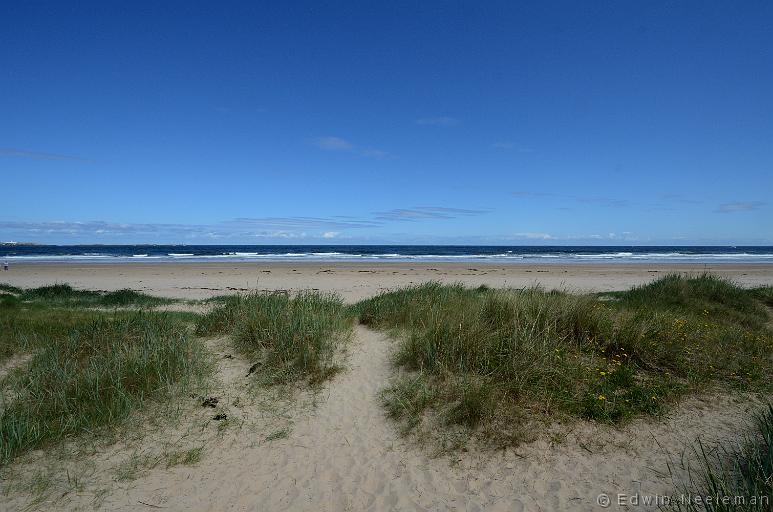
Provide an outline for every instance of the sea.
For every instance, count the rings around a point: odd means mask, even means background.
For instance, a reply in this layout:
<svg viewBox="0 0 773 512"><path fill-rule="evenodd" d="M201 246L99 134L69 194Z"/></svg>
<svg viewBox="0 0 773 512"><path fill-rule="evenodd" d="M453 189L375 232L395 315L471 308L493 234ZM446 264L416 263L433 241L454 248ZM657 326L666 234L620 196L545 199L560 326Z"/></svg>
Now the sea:
<svg viewBox="0 0 773 512"><path fill-rule="evenodd" d="M11 263L52 262L69 263L202 262L316 261L321 262L481 262L512 263L698 263L708 264L731 263L773 263L773 246L502 246L376 245L20 245L0 245L0 259Z"/></svg>

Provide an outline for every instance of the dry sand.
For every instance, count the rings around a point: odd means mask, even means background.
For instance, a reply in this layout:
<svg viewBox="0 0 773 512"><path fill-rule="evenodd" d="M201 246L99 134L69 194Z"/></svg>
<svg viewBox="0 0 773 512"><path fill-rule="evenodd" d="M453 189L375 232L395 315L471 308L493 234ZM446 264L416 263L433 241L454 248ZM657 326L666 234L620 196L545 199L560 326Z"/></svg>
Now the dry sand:
<svg viewBox="0 0 773 512"><path fill-rule="evenodd" d="M499 451L471 450L438 456L400 436L380 405L379 393L390 378L389 354L392 342L381 334L358 326L350 349L349 370L336 378L316 395L300 393L293 401L262 397L247 382L248 361L225 356L229 351L226 340L212 340L211 347L218 355L219 383L208 393L221 399L217 409L200 408L200 397L183 403L181 425L147 429L143 435L97 449L91 455L52 457L43 449L18 461L5 491L3 510L20 510L30 503L29 489L18 488L20 482L34 483L43 470L50 485L38 507L44 510L107 510L130 511L161 508L171 511L417 511L497 511L598 510L597 495L669 495L676 489L668 475L668 461L678 465L698 435L708 444L735 439L749 410L760 406L750 398L718 396L688 400L661 421L640 420L621 430L580 422L563 431L565 436L541 439L513 450ZM164 467L165 452L205 446L202 461L190 466ZM229 424L210 420L217 411L229 414ZM138 465L131 480L121 477L134 465ZM656 510L643 505L635 510Z"/></svg>
<svg viewBox="0 0 773 512"><path fill-rule="evenodd" d="M272 262L268 263L234 263L76 264L16 264L7 272L0 272L0 281L23 287L65 282L76 287L105 290L130 288L161 296L197 299L223 294L257 289L274 290L315 289L340 293L347 302L353 302L390 288L432 280L463 283L474 286L485 284L492 287L520 287L540 284L548 288L565 288L581 291L605 291L628 288L632 285L644 283L670 272L701 272L705 270L731 278L744 285L773 285L773 264L724 264L711 266L688 264L679 265L637 264L564 264L542 265L519 264L499 265L471 263L327 263Z"/></svg>
<svg viewBox="0 0 773 512"><path fill-rule="evenodd" d="M0 486L0 510L21 510L35 497L43 500L35 506L47 510L281 511L376 511L399 510L434 511L598 510L597 495L670 494L676 490L668 474L668 460L678 463L698 436L708 443L732 440L741 435L749 410L760 406L752 397L714 396L688 399L661 420L641 419L620 430L581 421L555 435L506 451L469 450L436 456L399 435L394 424L386 418L378 395L392 377L389 356L394 343L380 333L358 326L349 347L348 370L337 376L316 394L300 391L293 397L271 395L271 391L253 388L246 374L251 362L232 354L227 338L207 341L217 357L217 383L206 393L220 399L216 409L202 408L200 398L185 398L173 407L179 412L177 421L157 417L155 421L120 434L118 443L91 445L79 456L65 450L40 450L20 458ZM194 298L227 292L230 288L247 288L254 276L261 275L258 288L280 289L316 288L340 292L351 301L387 288L431 278L477 284L521 286L540 282L545 285L598 290L624 287L652 279L650 270L669 271L676 267L589 266L513 267L470 265L268 265L153 265L95 266L43 265L17 266L0 280L26 286L61 281L95 289L135 288L164 295ZM746 284L773 283L772 266L727 266L719 271ZM166 467L170 452L203 447L202 459L195 464ZM213 421L214 413L228 413L228 422ZM639 506L631 510L653 510L657 507Z"/></svg>

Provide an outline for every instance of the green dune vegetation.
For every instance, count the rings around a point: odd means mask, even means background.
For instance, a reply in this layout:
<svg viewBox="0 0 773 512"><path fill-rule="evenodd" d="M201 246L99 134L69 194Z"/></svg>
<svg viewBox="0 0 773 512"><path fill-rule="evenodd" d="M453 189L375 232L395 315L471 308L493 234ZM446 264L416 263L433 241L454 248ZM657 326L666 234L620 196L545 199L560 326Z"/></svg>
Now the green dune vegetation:
<svg viewBox="0 0 773 512"><path fill-rule="evenodd" d="M58 339L46 338L46 343L38 345L29 363L23 371L12 373L4 384L11 390L3 393L0 421L0 461L6 461L26 449L38 447L47 442L118 423L147 400L161 397L173 387L200 376L207 366L201 344L189 338L184 325L165 314L137 312L112 316L98 315L83 320Z"/></svg>
<svg viewBox="0 0 773 512"><path fill-rule="evenodd" d="M115 307L152 307L176 302L172 299L162 298L153 296L127 289L108 292L104 291L82 290L73 289L70 285L60 283L36 288L22 289L4 284L0 284L0 298L5 301L7 306L12 302L47 306L108 308Z"/></svg>
<svg viewBox="0 0 773 512"><path fill-rule="evenodd" d="M30 350L64 338L78 326L86 323L95 316L88 308L134 308L151 307L169 303L174 301L144 294L131 290L122 290L111 292L76 290L65 284L58 284L23 290L6 284L0 284L0 363L13 354Z"/></svg>
<svg viewBox="0 0 773 512"><path fill-rule="evenodd" d="M770 391L773 339L769 324L770 289L747 290L710 275L691 277L672 275L628 291L594 295L581 295L533 288L518 290L469 289L461 286L430 283L382 294L355 306L360 322L378 329L390 329L398 341L394 360L402 374L383 395L388 412L409 431L433 431L437 426L462 427L490 442L509 444L530 438L534 421L560 421L574 417L617 424L639 415L656 415L680 396L714 385L748 391Z"/></svg>
<svg viewBox="0 0 773 512"><path fill-rule="evenodd" d="M204 339L224 335L236 352L252 365L249 376L261 384L317 385L339 372L355 320L374 329L387 330L394 338L395 377L383 393L385 408L407 434L447 435L456 440L475 438L494 447L528 441L552 423L586 419L618 426L635 417L657 415L687 393L718 390L770 393L773 382L773 333L770 326L773 288L745 289L711 275L692 277L672 275L627 291L598 294L576 294L538 289L494 289L430 283L387 292L347 307L338 296L314 292L246 294L209 299L207 314L153 311L153 307L170 302L133 291L104 292L76 290L63 284L25 290L0 284L0 466L22 453L67 438L118 426L130 415L207 379L213 367ZM743 449L723 459L721 485L746 485L750 491L771 475L771 411L754 421L760 432L751 436ZM693 486L715 485L717 464L708 458Z"/></svg>
<svg viewBox="0 0 773 512"><path fill-rule="evenodd" d="M0 371L4 365L18 366L0 374L0 466L22 452L77 435L115 426L149 402L158 401L202 383L211 372L211 358L202 342L206 336L229 335L234 348L255 364L251 372L261 384L302 382L315 385L334 375L342 366L336 359L353 326L353 316L337 296L303 292L293 297L276 293L262 293L218 298L208 314L157 312L149 308L171 302L129 290L102 292L76 290L64 284L24 290L0 284ZM22 364L14 365L13 357L19 357Z"/></svg>
<svg viewBox="0 0 773 512"><path fill-rule="evenodd" d="M22 452L73 436L115 426L148 401L160 400L174 390L180 390L208 374L209 362L201 341L191 335L186 315L142 310L144 306L162 304L168 301L131 291L106 293L77 291L66 285L56 285L24 290L4 285L0 287L0 368L17 356L24 362L0 372L0 466ZM115 309L106 312L93 307L136 306L135 310Z"/></svg>
<svg viewBox="0 0 773 512"><path fill-rule="evenodd" d="M197 331L200 335L229 334L235 348L244 356L254 362L253 368L262 370L258 373L267 383L283 383L305 380L312 384L320 383L337 373L342 367L335 359L340 354L343 343L349 338L354 318L338 296L313 292L302 292L292 297L283 293L256 293L226 297L211 311L201 317L197 325Z"/></svg>

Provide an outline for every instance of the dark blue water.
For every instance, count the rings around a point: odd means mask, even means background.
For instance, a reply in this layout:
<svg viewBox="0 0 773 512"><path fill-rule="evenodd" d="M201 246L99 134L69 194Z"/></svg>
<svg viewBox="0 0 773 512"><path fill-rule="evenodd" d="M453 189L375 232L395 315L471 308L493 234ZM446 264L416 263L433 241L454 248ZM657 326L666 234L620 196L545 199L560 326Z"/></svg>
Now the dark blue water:
<svg viewBox="0 0 773 512"><path fill-rule="evenodd" d="M666 246L436 246L404 245L396 246L374 245L286 245L96 245L62 246L40 245L36 246L0 245L0 259L15 262L126 262L173 261L178 262L229 261L479 261L523 263L576 262L619 262L754 263L773 263L773 246L726 247Z"/></svg>

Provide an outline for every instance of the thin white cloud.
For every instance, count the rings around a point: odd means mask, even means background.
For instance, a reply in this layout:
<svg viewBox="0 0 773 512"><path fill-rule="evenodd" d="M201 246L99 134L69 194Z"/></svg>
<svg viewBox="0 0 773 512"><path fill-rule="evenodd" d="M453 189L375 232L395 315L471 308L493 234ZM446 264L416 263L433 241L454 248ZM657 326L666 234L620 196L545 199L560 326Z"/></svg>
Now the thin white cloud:
<svg viewBox="0 0 773 512"><path fill-rule="evenodd" d="M269 239L302 239L307 237L307 233L303 232L297 233L293 232L281 231L275 231L273 232L265 232L255 233L251 235L256 238Z"/></svg>
<svg viewBox="0 0 773 512"><path fill-rule="evenodd" d="M480 215L489 212L486 210L479 210L455 208L426 206L419 206L412 208L400 208L384 211L374 212L374 217L376 220L391 221L413 221L431 219L451 219L468 216Z"/></svg>
<svg viewBox="0 0 773 512"><path fill-rule="evenodd" d="M348 141L342 138L333 136L324 136L322 137L317 137L313 140L313 144L319 148L324 150L335 151L351 151L354 147L354 145Z"/></svg>
<svg viewBox="0 0 773 512"><path fill-rule="evenodd" d="M602 196L590 196L544 192L536 192L518 191L511 194L518 198L528 199L545 198L551 198L570 201L580 203L596 204L600 206L615 208L623 208L631 206L631 202L626 199L621 199Z"/></svg>
<svg viewBox="0 0 773 512"><path fill-rule="evenodd" d="M416 124L426 126L451 127L459 125L460 121L456 118L444 116L434 117L421 118L416 120Z"/></svg>
<svg viewBox="0 0 773 512"><path fill-rule="evenodd" d="M530 153L534 151L532 149L524 146L513 144L515 143L504 141L496 142L490 145L494 149L505 151L514 151L518 153Z"/></svg>
<svg viewBox="0 0 773 512"><path fill-rule="evenodd" d="M381 227L382 223L369 220L351 220L347 221L324 218L298 217L268 217L264 218L243 218L212 224L135 223L114 223L102 221L47 221L43 222L21 221L0 221L0 232L9 234L16 238L34 238L56 236L79 238L95 237L100 238L167 238L172 240L201 238L214 239L245 238L293 238L306 237L308 231L327 230L323 233L338 233L330 229L352 229Z"/></svg>
<svg viewBox="0 0 773 512"><path fill-rule="evenodd" d="M686 196L682 194L676 193L669 193L663 194L660 197L661 200L667 202L683 204L699 204L703 202L703 201Z"/></svg>
<svg viewBox="0 0 773 512"><path fill-rule="evenodd" d="M93 161L80 157L76 156L39 152L22 150L13 148L0 148L0 156L26 158L38 160L63 161L74 161L92 163Z"/></svg>
<svg viewBox="0 0 773 512"><path fill-rule="evenodd" d="M720 204L714 211L717 213L722 213L727 214L732 213L745 212L757 210L763 207L766 203L759 201L742 201L740 202L731 202Z"/></svg>
<svg viewBox="0 0 773 512"><path fill-rule="evenodd" d="M538 240L554 240L555 238L554 236L547 233L540 233L527 232L523 233L516 233L512 236L517 239Z"/></svg>
<svg viewBox="0 0 773 512"><path fill-rule="evenodd" d="M360 151L360 154L365 157L381 159L387 158L391 156L388 152L377 149L367 148Z"/></svg>
<svg viewBox="0 0 773 512"><path fill-rule="evenodd" d="M246 229L263 228L286 229L336 229L359 228L367 228L380 227L382 223L367 219L358 219L354 218L346 220L334 218L322 217L273 217L239 218L221 223L231 229Z"/></svg>
<svg viewBox="0 0 773 512"><path fill-rule="evenodd" d="M119 223L103 221L0 221L0 236L12 239L39 240L56 238L95 242L108 239L153 241L160 239L177 241L201 239L214 240L241 240L254 238L269 239L313 238L322 239L344 238L343 233L349 230L380 229L389 222L448 219L485 213L487 211L442 207L420 207L390 210L363 217L343 216L319 217L298 216L282 217L245 217L209 224L145 223Z"/></svg>
<svg viewBox="0 0 773 512"><path fill-rule="evenodd" d="M360 147L349 141L340 137L332 136L325 136L312 139L313 144L320 149L327 151L349 152L357 154L364 157L382 159L391 156L387 151L369 147L364 148Z"/></svg>

